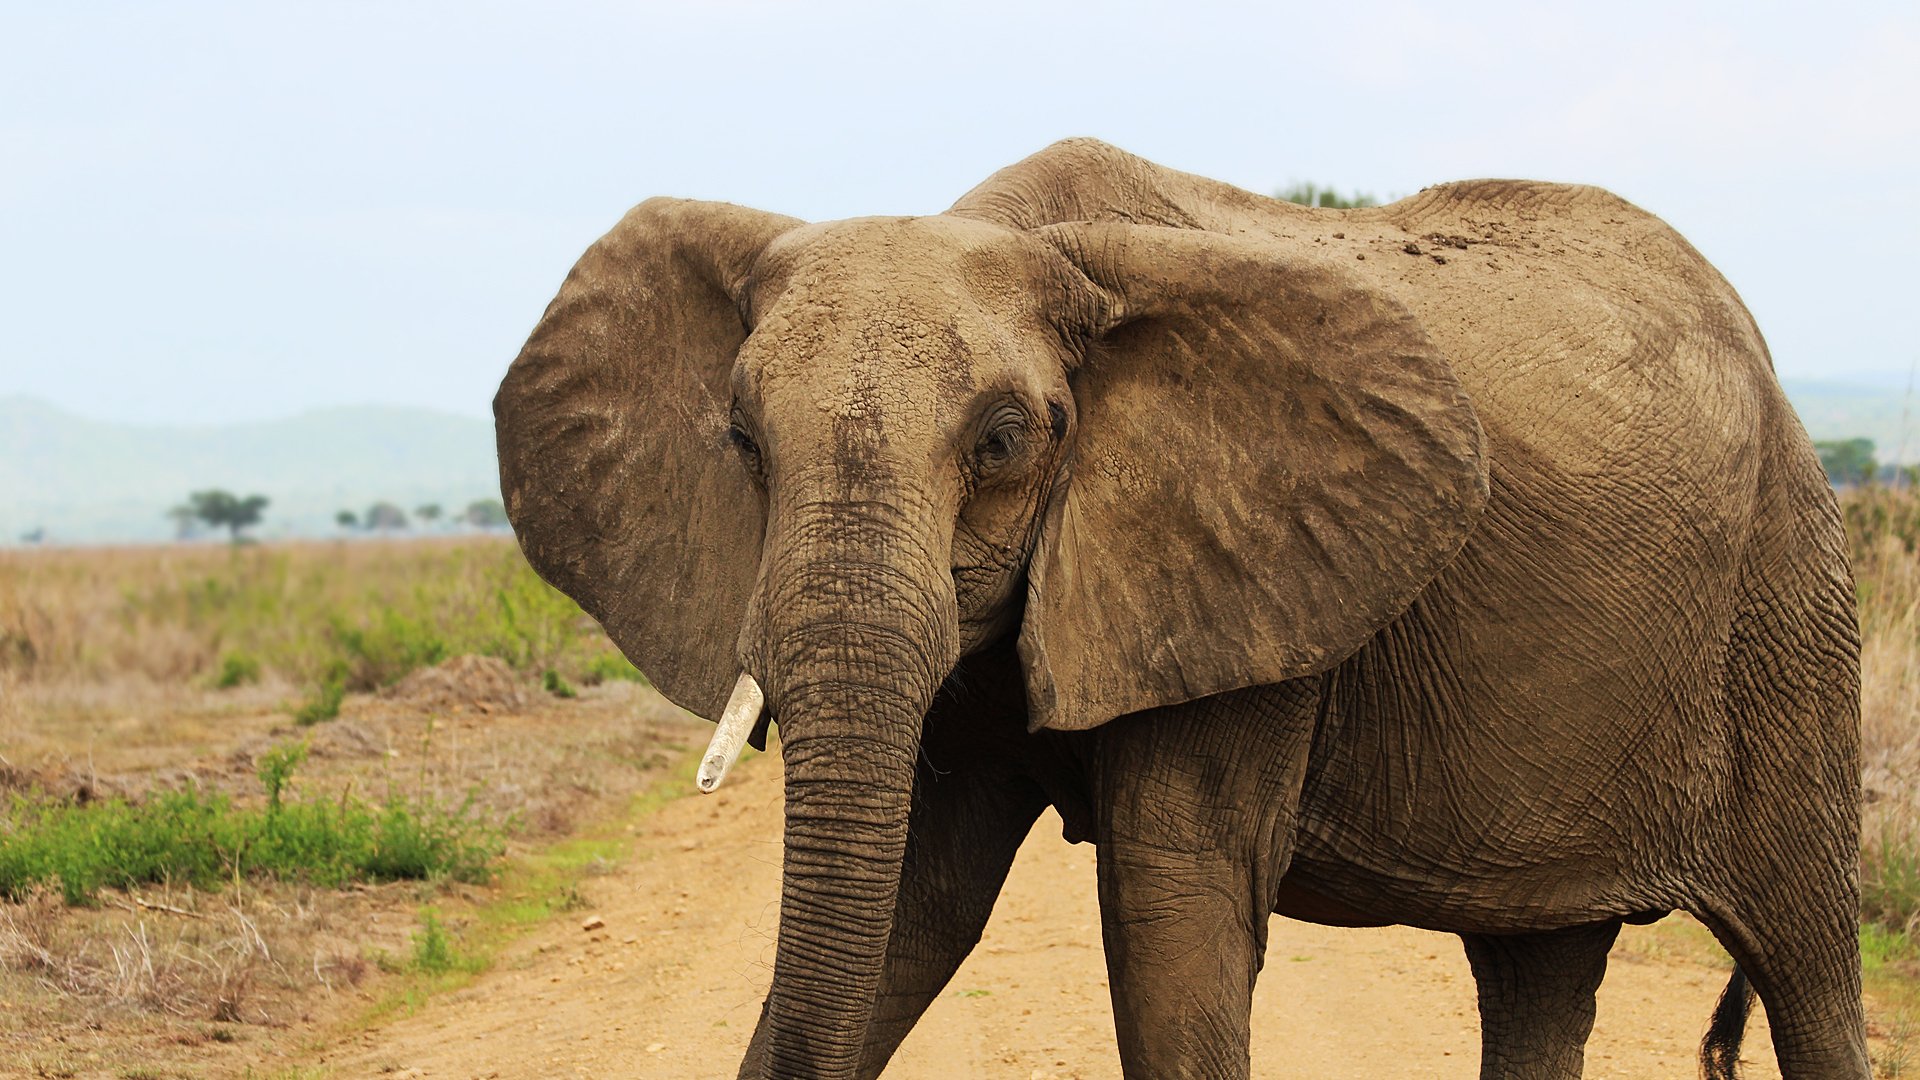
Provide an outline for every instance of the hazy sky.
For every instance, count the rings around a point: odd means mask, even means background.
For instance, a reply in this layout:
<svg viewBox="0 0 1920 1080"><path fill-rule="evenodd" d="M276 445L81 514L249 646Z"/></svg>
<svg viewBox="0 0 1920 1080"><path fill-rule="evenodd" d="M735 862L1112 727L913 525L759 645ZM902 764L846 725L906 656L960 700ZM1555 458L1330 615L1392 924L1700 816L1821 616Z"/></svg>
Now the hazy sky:
<svg viewBox="0 0 1920 1080"><path fill-rule="evenodd" d="M497 380L576 255L630 205L654 193L725 199L810 218L938 211L991 171L1066 135L1095 135L1163 163L1265 192L1299 178L1391 195L1474 175L1600 183L1668 219L1719 265L1753 308L1783 375L1865 374L1898 388L1920 351L1901 320L1920 300L1920 5L1903 2L1782 6L1639 4L1261 4L567 3L0 3L0 394L36 394L89 416L162 422L270 418L324 405L392 402L483 415Z"/></svg>

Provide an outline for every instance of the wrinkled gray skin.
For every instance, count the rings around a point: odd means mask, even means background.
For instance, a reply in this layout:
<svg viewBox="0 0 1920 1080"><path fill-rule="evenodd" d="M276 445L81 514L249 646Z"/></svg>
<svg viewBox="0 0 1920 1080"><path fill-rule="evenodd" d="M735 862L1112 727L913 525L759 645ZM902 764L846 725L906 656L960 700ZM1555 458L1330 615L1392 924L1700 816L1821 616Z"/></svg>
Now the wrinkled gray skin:
<svg viewBox="0 0 1920 1080"><path fill-rule="evenodd" d="M775 977L741 1076L873 1077L978 938L1017 846L1043 807L1058 806L1070 838L1098 844L1100 903L1123 1061L1128 1077L1246 1077L1250 999L1271 912L1341 925L1412 924L1461 934L1481 992L1484 1077L1576 1077L1608 948L1621 923L1684 908L1713 928L1766 1004L1786 1077L1868 1077L1857 951L1857 629L1836 506L1751 320L1719 274L1663 223L1599 189L1501 181L1448 184L1384 208L1339 212L1292 207L1076 139L1001 171L943 215L809 224L728 205L655 199L637 208L580 260L496 398L504 493L524 550L538 571L581 602L671 699L711 718L742 669L765 686L786 762L786 856ZM1747 996L1735 978L1708 1071L1728 1075Z"/></svg>

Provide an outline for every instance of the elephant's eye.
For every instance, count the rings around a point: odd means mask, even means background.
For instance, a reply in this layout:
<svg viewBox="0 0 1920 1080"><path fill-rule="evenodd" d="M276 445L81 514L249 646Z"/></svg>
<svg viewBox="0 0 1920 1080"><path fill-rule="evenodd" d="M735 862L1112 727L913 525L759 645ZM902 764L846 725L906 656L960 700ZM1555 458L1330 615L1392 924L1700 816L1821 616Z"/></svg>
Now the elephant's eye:
<svg viewBox="0 0 1920 1080"><path fill-rule="evenodd" d="M1024 448L1027 432L1027 417L1017 405L1006 404L993 411L987 422L974 452L976 470L983 478L1003 470L1017 458Z"/></svg>
<svg viewBox="0 0 1920 1080"><path fill-rule="evenodd" d="M999 431L990 434L982 441L979 452L979 456L983 465L991 466L1002 465L1012 458L1015 448L1015 441L1010 432Z"/></svg>
<svg viewBox="0 0 1920 1080"><path fill-rule="evenodd" d="M751 469L757 473L761 466L761 450L749 432L743 417L737 411L731 416L726 439L737 448Z"/></svg>

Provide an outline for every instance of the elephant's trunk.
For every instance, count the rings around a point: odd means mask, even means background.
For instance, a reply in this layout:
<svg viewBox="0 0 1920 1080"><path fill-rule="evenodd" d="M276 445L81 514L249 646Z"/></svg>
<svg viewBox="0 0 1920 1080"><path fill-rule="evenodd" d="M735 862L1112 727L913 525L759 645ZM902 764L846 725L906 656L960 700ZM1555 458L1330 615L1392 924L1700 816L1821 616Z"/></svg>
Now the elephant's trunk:
<svg viewBox="0 0 1920 1080"><path fill-rule="evenodd" d="M861 1057L890 934L906 840L914 751L861 736L823 736L782 743L787 764L785 859L778 945L769 1008L769 1077L854 1077ZM862 779L848 779L848 771L858 771Z"/></svg>
<svg viewBox="0 0 1920 1080"><path fill-rule="evenodd" d="M771 703L778 717L785 768L785 860L777 953L764 1035L764 1074L780 1078L855 1076L879 985L899 887L921 726L939 682L957 659L951 579L932 558L884 560L907 546L897 531L877 537L872 520L850 523L842 518L828 533L839 542L805 548L805 556L783 566L779 552L769 561L761 641ZM817 527L795 531L820 537Z"/></svg>

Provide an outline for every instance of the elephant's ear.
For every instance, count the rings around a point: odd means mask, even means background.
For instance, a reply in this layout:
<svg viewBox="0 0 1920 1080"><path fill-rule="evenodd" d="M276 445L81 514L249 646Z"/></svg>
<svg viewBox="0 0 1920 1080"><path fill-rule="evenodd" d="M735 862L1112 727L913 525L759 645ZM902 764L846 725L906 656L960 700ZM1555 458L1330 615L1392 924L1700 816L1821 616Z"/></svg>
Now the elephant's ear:
<svg viewBox="0 0 1920 1080"><path fill-rule="evenodd" d="M1190 230L1083 222L1038 230L1089 278L1109 312L1072 377L1077 413L1069 478L1053 496L1030 567L1028 601L1020 641L1034 726L1082 730L1126 713L1323 671L1346 657L1401 611L1460 550L1484 505L1488 486L1480 425L1448 362L1408 310L1331 263L1292 256L1276 244Z"/></svg>
<svg viewBox="0 0 1920 1080"><path fill-rule="evenodd" d="M729 382L737 351L748 333L741 311L752 263L771 240L800 221L725 204L653 199L632 210L579 260L510 369L494 401L502 489L509 516L530 565L598 620L630 660L673 701L702 716L717 717L738 670L735 643L759 559L765 514L748 472L724 441L730 406Z"/></svg>

